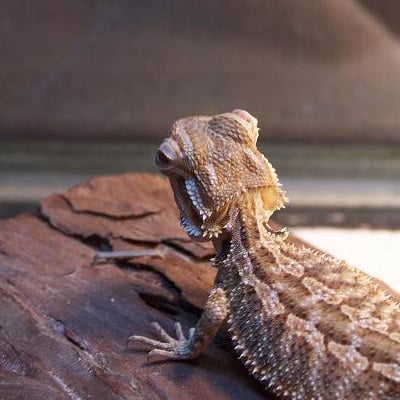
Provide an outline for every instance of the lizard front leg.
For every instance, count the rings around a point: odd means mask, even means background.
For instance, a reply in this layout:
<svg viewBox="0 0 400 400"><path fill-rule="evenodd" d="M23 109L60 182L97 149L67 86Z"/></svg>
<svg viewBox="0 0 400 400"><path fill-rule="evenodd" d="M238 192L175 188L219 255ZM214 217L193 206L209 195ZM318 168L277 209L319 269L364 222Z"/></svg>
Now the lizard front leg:
<svg viewBox="0 0 400 400"><path fill-rule="evenodd" d="M226 317L228 312L227 301L224 290L215 286L210 293L202 314L196 326L190 329L188 339L184 336L180 323L175 323L176 339L167 334L163 328L157 323L152 324L162 340L156 340L141 336L131 336L128 340L149 344L152 348L148 355L160 355L170 359L192 359L198 357L209 343L211 342Z"/></svg>

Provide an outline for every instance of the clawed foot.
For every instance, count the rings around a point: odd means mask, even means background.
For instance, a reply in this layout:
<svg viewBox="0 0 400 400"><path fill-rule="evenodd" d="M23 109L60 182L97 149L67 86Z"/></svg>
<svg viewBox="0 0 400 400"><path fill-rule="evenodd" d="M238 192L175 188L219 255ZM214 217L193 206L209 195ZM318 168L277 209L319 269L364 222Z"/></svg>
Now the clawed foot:
<svg viewBox="0 0 400 400"><path fill-rule="evenodd" d="M161 340L156 340L141 336L134 335L128 338L129 341L135 341L148 344L153 348L148 354L150 356L159 355L171 359L189 359L194 357L192 350L193 341L193 337L195 329L193 327L189 331L189 338L185 337L182 330L181 324L177 322L175 324L175 332L177 339L171 337L158 323L154 322L150 325L154 328Z"/></svg>

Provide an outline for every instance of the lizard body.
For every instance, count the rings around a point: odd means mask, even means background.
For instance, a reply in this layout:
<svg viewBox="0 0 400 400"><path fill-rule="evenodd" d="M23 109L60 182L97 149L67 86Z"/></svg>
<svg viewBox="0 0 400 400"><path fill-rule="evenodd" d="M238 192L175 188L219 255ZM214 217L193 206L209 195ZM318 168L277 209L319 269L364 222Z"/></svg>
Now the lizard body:
<svg viewBox="0 0 400 400"><path fill-rule="evenodd" d="M274 393L290 400L377 400L400 399L400 309L398 304L365 274L343 262L308 248L299 248L286 242L286 232L274 232L268 225L268 219L274 211L284 206L286 199L273 168L256 147L258 133L257 120L242 109L212 117L191 117L178 120L173 126L171 136L160 146L156 158L157 167L169 178L181 216L181 224L193 240L212 240L217 253L212 262L218 269L216 280L197 326L191 329L187 339L178 323L176 327L177 339L172 338L157 324L153 324L163 340L159 341L135 335L132 339L150 344L154 349L149 353L176 359L187 359L197 357L212 339L224 320L228 320L229 330L237 353L252 375Z"/></svg>

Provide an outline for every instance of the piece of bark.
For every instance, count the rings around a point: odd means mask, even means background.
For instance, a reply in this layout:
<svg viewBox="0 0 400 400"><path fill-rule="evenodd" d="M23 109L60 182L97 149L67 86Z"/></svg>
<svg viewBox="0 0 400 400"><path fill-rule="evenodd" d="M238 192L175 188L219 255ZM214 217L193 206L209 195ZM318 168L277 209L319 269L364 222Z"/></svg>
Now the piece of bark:
<svg viewBox="0 0 400 400"><path fill-rule="evenodd" d="M96 177L92 179L86 184L77 186L72 188L65 193L65 197L68 201L74 211L93 213L118 218L139 217L162 212L163 210L170 211L175 215L178 215L174 210L169 208L165 209L165 201L169 204L174 200L172 194L168 189L168 182L162 177L144 173L142 174L126 174L122 175L117 178L112 176Z"/></svg>
<svg viewBox="0 0 400 400"><path fill-rule="evenodd" d="M204 258L213 254L212 246L208 243L193 243L179 225L178 213L174 204L173 196L166 179L151 174L125 174L120 176L95 178L83 185L74 187L63 194L56 194L42 201L41 206L41 213L48 218L51 224L65 233L86 238L97 236L107 241L111 238L117 238L142 243L153 243L168 242L177 246L198 258Z"/></svg>
<svg viewBox="0 0 400 400"><path fill-rule="evenodd" d="M179 291L183 300L197 308L202 309L205 303L209 291L214 281L216 273L216 269L211 267L209 262L196 260L166 245L161 244L152 248L160 253L160 257L145 257L135 258L133 262L150 268L159 272L175 285ZM141 249L143 248L122 240L110 240L113 250L130 250Z"/></svg>

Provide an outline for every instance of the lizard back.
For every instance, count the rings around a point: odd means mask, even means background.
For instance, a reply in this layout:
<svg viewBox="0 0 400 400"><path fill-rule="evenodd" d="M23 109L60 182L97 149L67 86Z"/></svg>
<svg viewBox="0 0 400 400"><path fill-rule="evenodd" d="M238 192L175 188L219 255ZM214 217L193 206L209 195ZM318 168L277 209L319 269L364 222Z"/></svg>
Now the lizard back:
<svg viewBox="0 0 400 400"><path fill-rule="evenodd" d="M259 194L255 192L247 194L240 202L231 240L224 245L229 247L223 257L215 260L219 270L217 281L228 295L229 327L237 352L252 374L275 392L283 394L292 399L355 399L398 399L400 395L400 336L398 332L400 324L399 305L365 274L341 261L307 248L300 249L288 243L279 234L275 234L267 227Z"/></svg>

